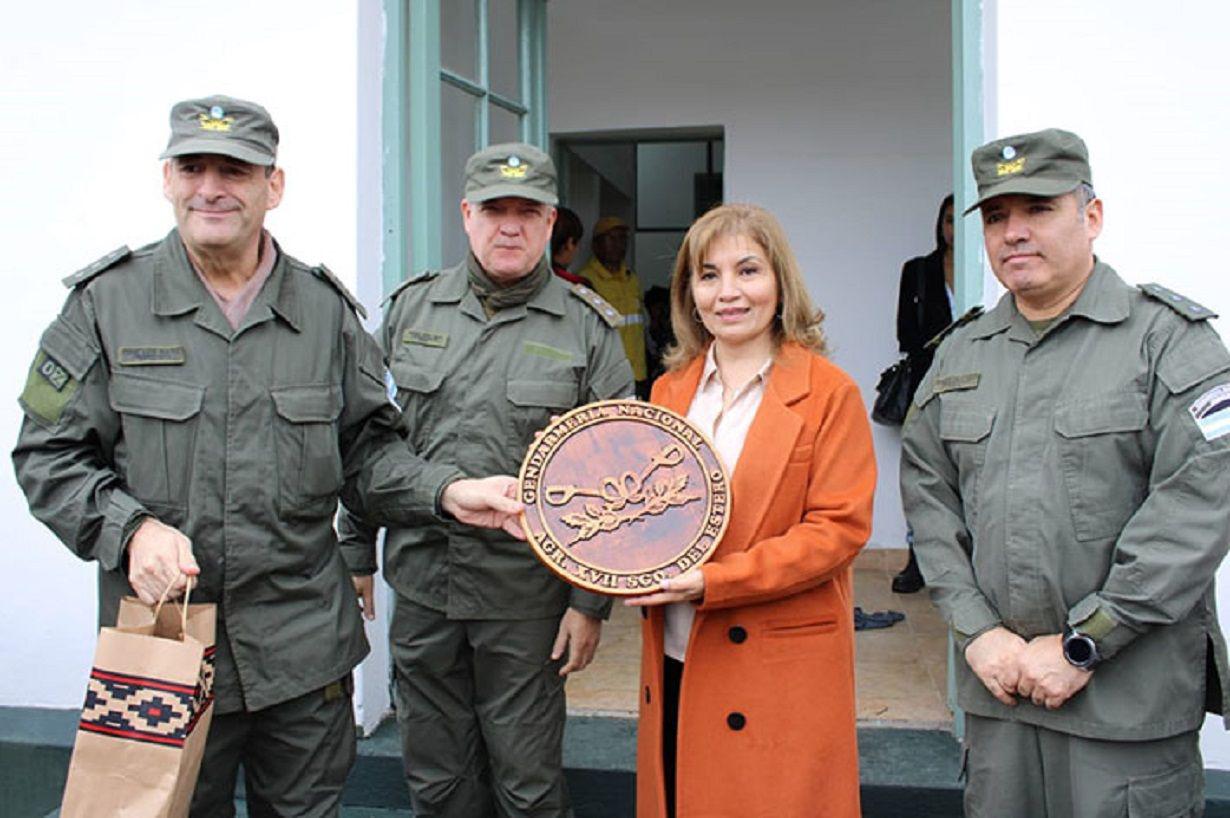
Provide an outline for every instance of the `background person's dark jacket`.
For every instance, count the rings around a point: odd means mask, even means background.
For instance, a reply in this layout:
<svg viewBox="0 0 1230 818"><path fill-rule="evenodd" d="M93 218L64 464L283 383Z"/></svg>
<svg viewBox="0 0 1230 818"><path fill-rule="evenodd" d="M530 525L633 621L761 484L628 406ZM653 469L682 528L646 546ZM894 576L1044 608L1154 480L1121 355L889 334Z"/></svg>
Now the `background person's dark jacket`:
<svg viewBox="0 0 1230 818"><path fill-rule="evenodd" d="M904 264L901 275L897 313L897 338L900 352L914 354L921 353L924 345L948 326L953 319L945 287L942 250L937 249L925 256L914 257ZM919 307L921 301L921 322Z"/></svg>

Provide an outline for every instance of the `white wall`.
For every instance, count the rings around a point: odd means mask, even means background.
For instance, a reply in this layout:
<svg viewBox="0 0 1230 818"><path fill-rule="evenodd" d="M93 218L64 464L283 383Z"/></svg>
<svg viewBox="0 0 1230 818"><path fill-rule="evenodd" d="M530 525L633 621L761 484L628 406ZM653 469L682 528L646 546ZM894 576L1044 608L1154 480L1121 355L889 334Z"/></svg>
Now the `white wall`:
<svg viewBox="0 0 1230 818"><path fill-rule="evenodd" d="M1220 245L1224 240L1224 200L1230 185L1230 163L1225 159L1230 116L1224 83L1230 78L1230 56L1223 35L1230 21L1230 8L1221 0L1195 0L1163 7L1146 0L1034 0L998 3L994 46L998 56L998 81L991 102L998 136L1055 126L1078 132L1089 145L1095 186L1105 203L1105 227L1096 251L1130 283L1158 281L1223 314L1230 315L1230 282ZM1207 766L1230 770L1230 739L1218 720L1209 718L1202 741ZM1219 574L1219 600L1223 630L1230 631L1230 575L1224 565ZM1225 338L1230 325L1225 317L1213 323ZM1045 46L1039 47L1038 31L1047 31Z"/></svg>
<svg viewBox="0 0 1230 818"><path fill-rule="evenodd" d="M40 335L66 297L60 279L123 243L136 247L161 237L174 223L161 194L158 155L166 142L169 105L180 99L220 92L261 102L270 110L283 135L279 159L288 174L285 200L266 222L288 252L310 263L325 261L340 276L353 283L356 263L356 10L352 4L318 0L262 2L219 0L207 6L184 0L132 0L106 3L68 0L46 4L28 3L6 6L0 38L0 175L4 182L0 205L0 282L9 301L0 330L5 352L0 361L0 441L14 441L20 415L16 402ZM94 568L78 561L30 516L8 467L0 468L0 518L7 533L0 555L0 705L79 707L94 644L95 614Z"/></svg>
<svg viewBox="0 0 1230 818"><path fill-rule="evenodd" d="M951 189L950 21L947 2L840 1L652 0L570 0L550 5L549 110L551 133L719 125L725 128L727 200L763 204L780 218L804 269L813 299L826 311L834 360L857 380L869 406L878 372L896 358L895 323L896 294L902 261L934 247L933 228L939 202ZM898 547L905 543L897 482L899 440L896 431L875 427L880 472L873 544Z"/></svg>

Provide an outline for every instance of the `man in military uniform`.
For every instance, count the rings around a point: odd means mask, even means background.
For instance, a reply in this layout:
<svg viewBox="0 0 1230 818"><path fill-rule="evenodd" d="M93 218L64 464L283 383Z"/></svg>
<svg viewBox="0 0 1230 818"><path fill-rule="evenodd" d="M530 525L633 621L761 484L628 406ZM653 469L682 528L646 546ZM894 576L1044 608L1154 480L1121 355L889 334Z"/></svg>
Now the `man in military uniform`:
<svg viewBox="0 0 1230 818"><path fill-rule="evenodd" d="M591 243L593 255L579 273L619 314L619 332L636 381L637 394L647 399L650 385L646 356L643 294L638 276L626 265L626 258L630 228L622 218L607 215L596 222Z"/></svg>
<svg viewBox="0 0 1230 818"><path fill-rule="evenodd" d="M13 458L32 511L79 557L98 561L100 621L113 624L121 595L134 592L149 604L168 591L177 598L193 578L192 600L217 603L216 708L192 809L193 816L232 816L237 766L244 764L249 815L334 816L355 751L350 672L368 651L351 580L339 553L332 523L339 499L371 521L409 523L451 515L474 523L514 527L513 478L466 479L458 467L424 463L402 442L399 413L386 397L382 353L358 321L359 306L325 267L308 267L284 253L262 225L282 197L284 172L274 164L279 132L263 107L239 99L212 97L175 104L164 167L164 189L178 224L164 239L134 252L122 248L66 280L71 292L63 309L44 334L20 400L25 416Z"/></svg>
<svg viewBox="0 0 1230 818"><path fill-rule="evenodd" d="M476 531L444 523L387 531L382 571L396 593L390 635L405 767L416 816L486 817L571 815L561 765L565 674L584 668L592 658L610 601L566 585L538 562L525 544L499 532ZM505 143L482 150L467 160L461 213L471 249L465 261L448 270L427 272L405 283L390 295L380 334L397 387L397 398L412 426L409 444L427 458L471 470L516 471L534 435L554 415L595 400L629 396L634 382L617 334L615 311L588 289L553 276L545 252L555 218L556 172L550 157L530 145ZM343 521L343 548L370 615L375 562L374 531Z"/></svg>
<svg viewBox="0 0 1230 818"><path fill-rule="evenodd" d="M1007 293L994 308L951 331L918 391L904 429L902 491L922 573L963 654L957 670L958 702L966 711L967 772L966 813L972 816L1198 815L1203 809L1202 767L1197 738L1206 708L1223 713L1226 653L1214 606L1214 574L1227 548L1230 510L1230 356L1208 323L1210 311L1157 285L1130 287L1091 248L1103 225L1102 203L1094 196L1086 146L1074 133L1051 130L999 139L974 151L973 161L988 259Z"/></svg>

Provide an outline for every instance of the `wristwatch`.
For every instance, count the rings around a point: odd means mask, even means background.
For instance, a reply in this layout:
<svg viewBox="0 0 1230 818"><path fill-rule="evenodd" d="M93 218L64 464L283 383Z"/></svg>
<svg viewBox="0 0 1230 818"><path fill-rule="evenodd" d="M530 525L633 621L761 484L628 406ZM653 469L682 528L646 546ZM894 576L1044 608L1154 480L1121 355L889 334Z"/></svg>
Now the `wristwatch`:
<svg viewBox="0 0 1230 818"><path fill-rule="evenodd" d="M1088 635L1078 632L1067 626L1062 641L1062 648L1065 659L1073 666L1086 671L1091 670L1101 662L1102 658L1095 641Z"/></svg>

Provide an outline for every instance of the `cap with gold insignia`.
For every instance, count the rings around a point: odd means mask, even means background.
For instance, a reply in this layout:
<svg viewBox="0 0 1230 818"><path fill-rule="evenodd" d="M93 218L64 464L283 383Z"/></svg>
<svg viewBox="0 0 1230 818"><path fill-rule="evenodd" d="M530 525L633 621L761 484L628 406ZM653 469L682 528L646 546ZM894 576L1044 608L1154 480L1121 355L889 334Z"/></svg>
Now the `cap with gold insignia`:
<svg viewBox="0 0 1230 818"><path fill-rule="evenodd" d="M554 206L558 203L556 170L553 162L547 154L532 145L521 143L506 143L490 146L472 155L467 161L465 168L465 199L473 204L503 197L520 197Z"/></svg>
<svg viewBox="0 0 1230 818"><path fill-rule="evenodd" d="M1059 196L1073 191L1082 183L1093 185L1086 144L1077 134L1057 129L1046 130L1006 137L981 146L973 152L971 161L979 199L963 212L968 214L990 199L1001 195L1018 194L1046 197Z"/></svg>
<svg viewBox="0 0 1230 818"><path fill-rule="evenodd" d="M171 135L166 148L159 158L165 159L192 154L215 154L227 156L255 165L270 166L275 164L279 133L268 111L256 103L219 95L175 103L170 112Z"/></svg>

